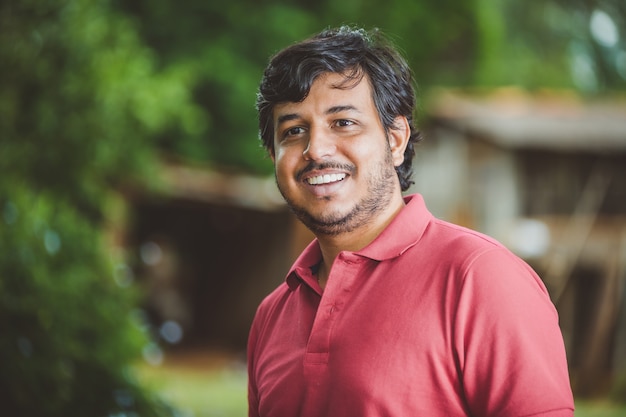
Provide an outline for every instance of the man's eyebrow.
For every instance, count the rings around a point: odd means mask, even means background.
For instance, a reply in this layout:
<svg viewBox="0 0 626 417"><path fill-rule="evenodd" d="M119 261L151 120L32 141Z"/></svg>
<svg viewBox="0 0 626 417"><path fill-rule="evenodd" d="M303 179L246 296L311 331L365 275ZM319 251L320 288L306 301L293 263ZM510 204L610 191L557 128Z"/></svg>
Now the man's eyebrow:
<svg viewBox="0 0 626 417"><path fill-rule="evenodd" d="M355 106L351 105L341 105L337 106L334 106L330 108L326 111L326 114L333 114L338 113L344 111L352 111L361 112Z"/></svg>
<svg viewBox="0 0 626 417"><path fill-rule="evenodd" d="M350 105L340 105L331 107L325 111L325 114L334 114L339 113L343 111L353 111L360 112L356 106ZM276 121L277 125L290 121L300 119L301 115L297 113L290 113L278 116Z"/></svg>
<svg viewBox="0 0 626 417"><path fill-rule="evenodd" d="M282 115L277 118L277 125L293 120L299 119L301 116L297 113L292 113L288 114Z"/></svg>

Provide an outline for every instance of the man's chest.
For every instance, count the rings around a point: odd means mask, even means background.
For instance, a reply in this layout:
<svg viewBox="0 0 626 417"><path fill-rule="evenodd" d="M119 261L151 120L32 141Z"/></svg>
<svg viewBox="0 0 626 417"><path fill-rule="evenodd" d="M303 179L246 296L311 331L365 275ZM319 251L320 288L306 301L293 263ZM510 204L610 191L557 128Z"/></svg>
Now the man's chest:
<svg viewBox="0 0 626 417"><path fill-rule="evenodd" d="M353 401L353 407L361 407L369 401L384 409L398 398L410 398L409 402L425 404L420 398L430 400L434 393L452 393L449 398L458 398L459 381L457 365L454 361L449 314L442 305L442 288L428 283L401 286L393 278L378 286L373 278L359 286L341 287L329 290L319 299L302 292L311 290L305 287L297 289L284 303L273 311L272 325L267 327L256 348L255 375L261 404L275 404L279 395L286 406L293 400L293 407L306 407L321 401L329 406L335 402L334 411ZM285 393L291 398L285 404ZM405 403L409 410L413 405Z"/></svg>

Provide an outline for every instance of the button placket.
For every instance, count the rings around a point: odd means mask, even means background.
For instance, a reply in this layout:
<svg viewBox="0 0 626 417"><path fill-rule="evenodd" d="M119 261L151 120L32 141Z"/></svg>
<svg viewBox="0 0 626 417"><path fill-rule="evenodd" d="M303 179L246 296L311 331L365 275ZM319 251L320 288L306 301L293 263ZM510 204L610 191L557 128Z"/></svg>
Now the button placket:
<svg viewBox="0 0 626 417"><path fill-rule="evenodd" d="M328 357L334 324L338 317L350 294L350 289L353 285L357 274L358 262L345 256L341 253L336 260L330 272L328 283L322 296L309 339L305 356L305 363L311 363L320 364L323 358L327 361Z"/></svg>

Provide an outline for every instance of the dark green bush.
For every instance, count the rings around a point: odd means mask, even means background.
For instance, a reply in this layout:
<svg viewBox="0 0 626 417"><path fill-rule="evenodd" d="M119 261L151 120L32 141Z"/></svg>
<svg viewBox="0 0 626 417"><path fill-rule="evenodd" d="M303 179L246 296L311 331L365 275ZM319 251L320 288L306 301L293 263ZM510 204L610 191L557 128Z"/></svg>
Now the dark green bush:
<svg viewBox="0 0 626 417"><path fill-rule="evenodd" d="M68 204L44 192L37 194L21 186L5 187L1 189L0 246L0 361L2 365L0 376L0 399L3 411L10 411L8 415L31 416L90 416L131 415L152 416L165 415L166 408L138 387L127 367L135 361L148 340L133 317L136 295L130 286L119 285L114 278L114 265L102 254L106 253L101 233Z"/></svg>
<svg viewBox="0 0 626 417"><path fill-rule="evenodd" d="M171 414L167 407L134 381L128 368L138 359L149 340L133 317L138 298L128 277L119 277L109 244L104 241L115 193L123 184L142 182L146 184L155 154L150 138L169 125L179 123L183 113L193 120L193 107L188 103L180 77L155 72L151 52L138 41L131 23L109 9L105 0L22 0L0 4L0 214L0 414L15 416L105 416L163 416Z"/></svg>

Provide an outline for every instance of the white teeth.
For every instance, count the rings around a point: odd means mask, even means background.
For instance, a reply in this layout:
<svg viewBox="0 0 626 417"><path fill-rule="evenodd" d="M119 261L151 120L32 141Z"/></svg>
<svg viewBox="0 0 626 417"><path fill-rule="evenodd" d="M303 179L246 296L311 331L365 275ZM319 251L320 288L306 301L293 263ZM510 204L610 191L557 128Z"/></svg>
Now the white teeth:
<svg viewBox="0 0 626 417"><path fill-rule="evenodd" d="M326 184L343 180L346 176L346 174L341 173L343 174L327 174L309 178L307 180L309 184L314 185Z"/></svg>

